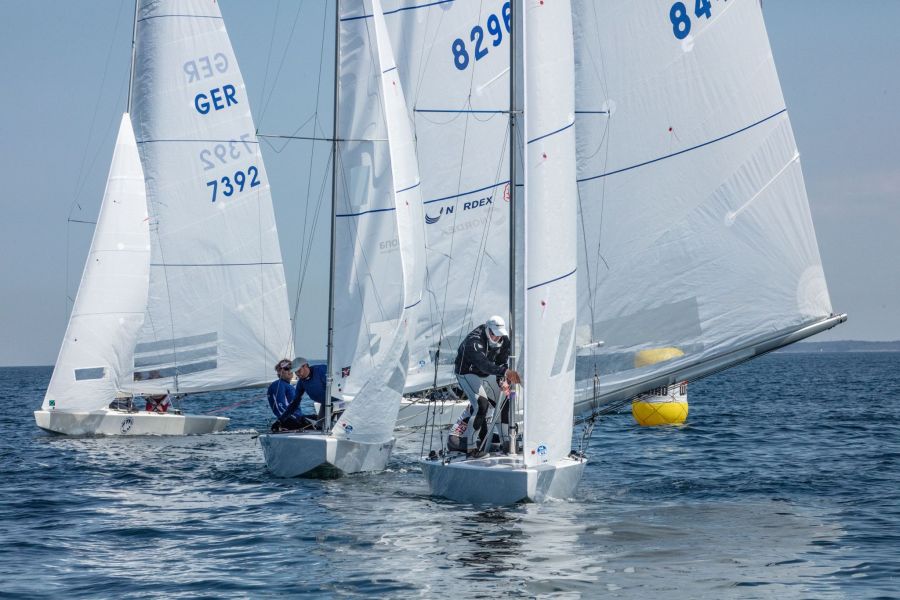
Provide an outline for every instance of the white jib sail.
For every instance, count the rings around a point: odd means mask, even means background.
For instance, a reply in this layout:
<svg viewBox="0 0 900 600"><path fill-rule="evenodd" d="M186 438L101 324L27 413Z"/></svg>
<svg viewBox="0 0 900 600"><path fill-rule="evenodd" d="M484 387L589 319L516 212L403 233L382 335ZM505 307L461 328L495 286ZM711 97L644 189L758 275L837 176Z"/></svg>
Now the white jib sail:
<svg viewBox="0 0 900 600"><path fill-rule="evenodd" d="M123 382L131 377L133 348L143 321L147 298L150 255L150 244L144 181L131 121L128 114L124 114L121 120L108 178L89 253L66 332L43 404L42 409L92 410L106 407L115 397Z"/></svg>
<svg viewBox="0 0 900 600"><path fill-rule="evenodd" d="M524 447L526 465L534 465L566 458L571 450L575 363L574 339L576 312L576 219L574 67L571 6L568 0L555 0L551 2L528 2L525 6L524 31L525 137L526 141L524 218L525 222L524 393Z"/></svg>
<svg viewBox="0 0 900 600"><path fill-rule="evenodd" d="M152 259L147 315L134 358L134 390L140 392L216 390L262 384L271 379L272 366L279 358L294 356L287 293L269 186L251 114L248 96L217 3L206 0L141 0L137 22L133 117L145 176L151 223Z"/></svg>
<svg viewBox="0 0 900 600"><path fill-rule="evenodd" d="M413 117L425 219L427 254L427 282L416 329L416 344L412 347L406 391L420 390L431 386L435 376L434 351L441 342L439 385L455 382L452 365L460 341L470 330L493 314L506 314L508 310L509 86L509 1L499 0L476 2L409 2L405 0L383 0L385 20L406 98L408 113ZM342 3L342 34L354 34L354 51L374 57L373 39L365 34L366 23L372 19L360 3ZM364 82L373 87L375 76L343 74L341 80ZM378 170L377 163L356 163L359 172Z"/></svg>
<svg viewBox="0 0 900 600"><path fill-rule="evenodd" d="M380 73L380 95L385 125L390 166L390 177L384 178L392 184L388 197L394 208L393 213L397 239L397 249L389 254L390 258L400 263L401 280L388 281L389 287L382 291L400 298L399 311L391 330L381 337L382 351L375 353L364 347L364 352L373 356L374 368L357 370L351 377L366 377L349 408L344 412L334 430L335 436L376 441L390 438L397 418L409 364L409 347L414 335L415 313L422 300L425 255L424 224L419 175L413 135L399 77L379 0L371 0L372 20L377 52L377 66ZM365 280L374 283L382 279L383 274L371 270L370 266ZM359 361L354 357L353 362L365 368L366 360ZM363 320L370 316L362 313Z"/></svg>
<svg viewBox="0 0 900 600"><path fill-rule="evenodd" d="M574 0L579 211L579 342L604 341L594 358L579 359L579 378L589 378L598 366L602 393L622 388L683 364L700 364L769 336L794 330L828 316L832 311L813 228L798 153L773 60L758 0L735 0L727 2L655 0L643 2ZM637 369L634 356L639 350L677 347L685 356Z"/></svg>

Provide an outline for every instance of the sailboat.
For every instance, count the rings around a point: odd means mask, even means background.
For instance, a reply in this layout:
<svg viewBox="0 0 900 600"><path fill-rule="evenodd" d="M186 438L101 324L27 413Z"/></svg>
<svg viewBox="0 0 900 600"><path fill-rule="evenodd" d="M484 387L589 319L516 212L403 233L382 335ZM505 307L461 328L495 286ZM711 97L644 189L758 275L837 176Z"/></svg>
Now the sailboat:
<svg viewBox="0 0 900 600"><path fill-rule="evenodd" d="M242 79L217 3L198 0L178 1L139 0L136 5L129 114L123 117L107 187L87 263L57 363L42 408L34 414L39 428L70 435L192 434L219 431L229 423L225 417L143 412L126 399L141 395L178 395L265 385L276 360L293 353L286 288L269 187Z"/></svg>
<svg viewBox="0 0 900 600"><path fill-rule="evenodd" d="M760 1L737 0L726 3L666 1L642 2L574 0L579 220L577 345L580 349L575 414L610 409L644 393L704 377L840 324L848 317L833 312L817 243L797 149L765 27ZM666 357L662 360L638 360L645 352Z"/></svg>
<svg viewBox="0 0 900 600"><path fill-rule="evenodd" d="M571 39L570 29L549 33L552 19L530 20L531 15L570 10L565 2L526 6L524 62L526 138L524 196L525 282L524 339L525 457L541 451L529 433L529 392L544 382L529 332L541 332L534 324L534 245L541 234L527 215L542 214L529 187L536 184L533 123L542 119L538 93L560 99L574 88L577 178L577 318L573 322L577 361L574 411L590 433L596 418L645 392L698 379L837 325L848 317L833 313L816 242L797 150L765 32L760 3L750 0L722 3L644 2L573 0L574 81L545 84L530 62L545 60L560 48L533 47L543 41L552 47ZM422 463L432 493L461 501L501 504L569 495L577 478L550 492L521 475L511 476L524 458L511 446L508 455L474 459L435 453ZM474 27L470 45L461 37L453 47L458 67L466 65L485 30ZM568 349L553 333L538 338L537 345ZM665 360L642 362L636 356L671 348ZM552 188L558 203L567 198L561 181ZM559 351L556 360L561 367L574 357ZM546 318L553 303L536 300ZM456 43L437 36L436 45ZM453 85L448 68L441 74ZM562 219L561 210L546 219ZM556 408L543 416L552 421Z"/></svg>
<svg viewBox="0 0 900 600"><path fill-rule="evenodd" d="M415 343L415 312L421 303L424 280L424 218L414 140L405 102L379 0L371 0L366 28L339 36L336 85L332 234L332 261L328 352L329 378L323 430L265 434L259 437L268 469L278 476L329 475L384 470L395 442L393 434L409 369L410 347ZM331 398L352 399L332 429ZM375 53L370 55L358 51L359 35L373 35Z"/></svg>
<svg viewBox="0 0 900 600"><path fill-rule="evenodd" d="M514 316L517 296L523 298L523 383L514 397L521 401L524 425L522 450L514 437L504 452L472 459L430 456L421 462L432 494L462 502L500 504L571 497L587 464L584 456L571 454L573 397L575 388L576 244L576 220L574 74L571 13L567 2L544 3L527 3L521 22L524 40L522 51L524 79L524 196L523 200L524 246L521 285L517 285L514 237L510 255L510 302ZM513 9L510 18L515 28L517 11Z"/></svg>

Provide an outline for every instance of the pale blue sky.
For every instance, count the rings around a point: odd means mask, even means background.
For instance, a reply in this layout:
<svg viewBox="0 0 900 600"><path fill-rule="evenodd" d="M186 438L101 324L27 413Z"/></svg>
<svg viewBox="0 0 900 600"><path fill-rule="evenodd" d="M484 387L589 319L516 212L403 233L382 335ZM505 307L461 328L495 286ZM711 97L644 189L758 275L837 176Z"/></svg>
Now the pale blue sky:
<svg viewBox="0 0 900 600"><path fill-rule="evenodd" d="M74 296L90 240L91 226L65 223L67 219L96 219L119 119L124 109L130 51L132 0L32 0L24 2L3 1L0 28L0 124L0 174L3 184L0 236L0 365L53 364L71 308L65 294ZM816 339L900 340L900 49L900 1L766 0L763 10L801 157L821 253L835 311L850 312L850 321ZM290 134L306 123L303 133L311 133L309 119L315 112L323 28L330 34L334 24L323 21L324 0L219 0L250 96L258 128L265 133ZM300 248L313 242L300 305L313 331L297 340L298 353L324 356L327 261L327 208L317 224L303 225L318 201L322 179L317 170L307 193L310 142L274 143L262 146L272 187L292 301L304 261ZM330 130L331 50L327 42L319 109L323 129ZM328 149L321 144L317 151L320 163Z"/></svg>

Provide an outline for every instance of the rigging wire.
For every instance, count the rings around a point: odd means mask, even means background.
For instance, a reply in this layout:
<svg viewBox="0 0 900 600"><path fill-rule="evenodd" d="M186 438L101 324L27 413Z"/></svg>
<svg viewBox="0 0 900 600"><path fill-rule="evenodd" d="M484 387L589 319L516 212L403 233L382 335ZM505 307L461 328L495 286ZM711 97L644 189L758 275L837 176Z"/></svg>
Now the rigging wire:
<svg viewBox="0 0 900 600"><path fill-rule="evenodd" d="M301 0L298 6L288 39L276 73L274 82L260 114L260 122L267 111L267 110L278 84L278 80L284 68L284 63L288 55L292 40L295 33L300 14L305 5L305 1ZM277 9L276 11L276 20L277 18ZM268 70L268 61L267 63L267 72Z"/></svg>
<svg viewBox="0 0 900 600"><path fill-rule="evenodd" d="M68 210L66 228L64 291L64 319L68 319L70 310L69 305L75 301L70 294L70 250L71 234L69 224L73 222L80 223L97 223L84 220L72 219L72 215L76 207L81 212L80 198L88 178L88 173L92 171L101 150L99 146L94 153L87 168L85 164L90 153L83 151L81 164L76 178L75 191ZM96 122L104 92L114 46L125 3L120 3L108 48L102 76L88 132L86 147L91 145ZM101 139L109 139L114 120L110 119Z"/></svg>

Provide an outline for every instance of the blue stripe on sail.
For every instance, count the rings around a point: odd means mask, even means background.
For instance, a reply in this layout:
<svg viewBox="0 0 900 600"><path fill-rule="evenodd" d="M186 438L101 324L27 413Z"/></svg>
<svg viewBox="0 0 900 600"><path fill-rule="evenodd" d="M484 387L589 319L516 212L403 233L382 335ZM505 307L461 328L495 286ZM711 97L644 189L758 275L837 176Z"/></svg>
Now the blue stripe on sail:
<svg viewBox="0 0 900 600"><path fill-rule="evenodd" d="M155 379L170 378L177 375L180 376L205 371L217 369L217 360L212 360L192 364L182 365L147 371L134 371L134 381L150 381Z"/></svg>
<svg viewBox="0 0 900 600"><path fill-rule="evenodd" d="M609 111L601 110L597 111L583 110L577 110L576 109L575 114L609 114Z"/></svg>
<svg viewBox="0 0 900 600"><path fill-rule="evenodd" d="M165 349L174 348L213 342L217 342L217 332L210 332L212 333L202 334L173 339L155 341L138 343L133 351L137 354L142 353L154 352Z"/></svg>
<svg viewBox="0 0 900 600"><path fill-rule="evenodd" d="M349 217L353 217L360 216L368 214L394 211L395 210L395 207L376 209L354 213L336 214L335 217L338 218Z"/></svg>
<svg viewBox="0 0 900 600"><path fill-rule="evenodd" d="M382 71L382 74L386 74L392 71L397 70L397 67L395 66L386 70Z"/></svg>
<svg viewBox="0 0 900 600"><path fill-rule="evenodd" d="M509 110L496 110L454 109L415 109L414 112L419 113L437 113L460 114L507 114Z"/></svg>
<svg viewBox="0 0 900 600"><path fill-rule="evenodd" d="M222 20L222 16L204 15L178 14L163 14L161 15L153 15L141 18L136 22L141 22L152 19L161 18L192 18L213 19Z"/></svg>
<svg viewBox="0 0 900 600"><path fill-rule="evenodd" d="M147 356L136 356L134 359L134 369L163 365L178 362L186 362L204 358L216 357L218 353L218 347L215 345L209 347L187 350L168 352L164 354L158 354Z"/></svg>
<svg viewBox="0 0 900 600"><path fill-rule="evenodd" d="M421 303L422 300L421 299L411 305L407 306L404 307L404 310L407 310L412 308L416 306Z"/></svg>
<svg viewBox="0 0 900 600"><path fill-rule="evenodd" d="M394 193L399 194L408 191L417 187L421 184L418 181L417 183L404 189L398 190Z"/></svg>
<svg viewBox="0 0 900 600"><path fill-rule="evenodd" d="M282 265L282 262L250 262L246 263L151 263L150 267L223 267L246 266L277 265Z"/></svg>
<svg viewBox="0 0 900 600"><path fill-rule="evenodd" d="M195 142L206 143L236 143L259 144L259 141L252 140L230 139L153 139L151 140L143 140L137 141L138 144L151 143L191 143Z"/></svg>
<svg viewBox="0 0 900 600"><path fill-rule="evenodd" d="M546 138L552 136L568 129L574 126L574 122L568 124L561 128L557 130L543 135L533 139L527 142L529 144L533 143Z"/></svg>
<svg viewBox="0 0 900 600"><path fill-rule="evenodd" d="M753 128L786 112L786 108L741 129L706 142L671 154L613 171L576 180L580 183L613 175L644 166L667 159L719 142Z"/></svg>
<svg viewBox="0 0 900 600"><path fill-rule="evenodd" d="M570 272L547 281L531 286L527 288L529 291L549 284L566 278L571 276L577 272L577 268Z"/></svg>
<svg viewBox="0 0 900 600"><path fill-rule="evenodd" d="M464 192L454 195L428 200L423 202L423 204L427 204L441 201L453 199L491 189L499 186L508 184L509 180L499 182L477 189Z"/></svg>
<svg viewBox="0 0 900 600"><path fill-rule="evenodd" d="M455 0L437 0L426 4L401 8L390 11L383 12L384 16L406 11L426 8L451 2ZM363 15L359 16L341 18L341 22L372 18L372 15Z"/></svg>

